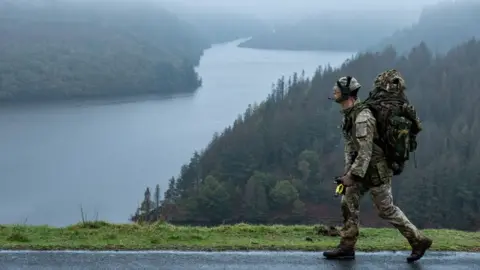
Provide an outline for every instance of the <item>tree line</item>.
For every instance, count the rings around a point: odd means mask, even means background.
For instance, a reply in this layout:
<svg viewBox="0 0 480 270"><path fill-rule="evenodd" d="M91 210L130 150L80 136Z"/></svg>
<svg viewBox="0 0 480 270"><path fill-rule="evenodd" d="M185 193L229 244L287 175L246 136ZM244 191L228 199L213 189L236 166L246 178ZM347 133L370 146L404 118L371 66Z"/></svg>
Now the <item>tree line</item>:
<svg viewBox="0 0 480 270"><path fill-rule="evenodd" d="M422 42L406 54L400 54L391 46L380 52L360 53L337 68L329 66L319 67L311 79L295 72L290 78L279 78L267 100L251 106L220 134L215 134L206 148L194 154L188 163L183 165L178 176L171 178L159 207L141 208L130 218L134 221L147 221L164 220L176 224L210 225L241 222L270 224L275 223L339 223L341 219L339 199L333 197L334 190L333 177L343 173L343 142L340 128L341 116L338 105L326 99L339 76L354 75L363 86L359 96L364 99L373 86L373 80L378 73L391 68L397 68L406 79L408 97L417 110L425 128L418 138L418 148L416 152L416 165L411 160L402 175L393 178L393 191L396 202L419 227L476 230L480 229L480 144L477 137L480 132L480 78L477 73L480 68L480 41L471 39L451 49L444 55L436 55ZM370 200L364 199L361 205L361 225L374 227L388 225L378 217ZM146 196L147 203L152 199Z"/></svg>

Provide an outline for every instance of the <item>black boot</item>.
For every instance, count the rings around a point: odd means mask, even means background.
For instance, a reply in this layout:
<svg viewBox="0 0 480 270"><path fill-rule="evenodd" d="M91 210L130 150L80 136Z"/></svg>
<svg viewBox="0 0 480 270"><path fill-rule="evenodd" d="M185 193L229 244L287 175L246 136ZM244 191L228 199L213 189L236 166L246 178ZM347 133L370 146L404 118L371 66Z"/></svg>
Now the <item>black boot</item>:
<svg viewBox="0 0 480 270"><path fill-rule="evenodd" d="M412 262L416 261L422 258L427 250L430 248L433 242L431 239L427 238L424 239L420 241L412 247L412 252L410 256L408 257L407 258L407 262L411 263Z"/></svg>
<svg viewBox="0 0 480 270"><path fill-rule="evenodd" d="M339 245L338 247L334 249L329 251L325 251L323 254L326 259L331 259L348 260L355 259L355 253L354 248L346 247Z"/></svg>

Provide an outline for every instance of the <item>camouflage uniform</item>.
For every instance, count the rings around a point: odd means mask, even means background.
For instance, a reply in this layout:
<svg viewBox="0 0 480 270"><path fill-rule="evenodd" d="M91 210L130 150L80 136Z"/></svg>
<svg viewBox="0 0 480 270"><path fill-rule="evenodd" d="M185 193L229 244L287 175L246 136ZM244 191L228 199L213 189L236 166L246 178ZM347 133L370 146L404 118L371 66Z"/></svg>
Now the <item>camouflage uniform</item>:
<svg viewBox="0 0 480 270"><path fill-rule="evenodd" d="M378 137L376 129L376 121L369 108L362 108L361 103L357 100L353 108L349 109L343 111L346 119L353 117L357 114L356 119L353 119L351 129L344 132L345 142L345 173L349 172L353 175L358 177L362 181L357 182L352 186L346 188L346 192L342 199L341 204L342 214L344 218L344 226L341 231L342 240L340 245L353 248L356 243L358 235L359 213L359 202L362 196L368 191L370 191L372 199L379 213L380 217L396 227L409 242L413 246L424 238L420 231L411 223L405 215L398 207L394 205L391 190L391 184L393 173L389 167L384 157L382 149L372 142ZM356 153L356 158L352 163L352 153Z"/></svg>
<svg viewBox="0 0 480 270"><path fill-rule="evenodd" d="M359 233L359 206L360 200L365 193L370 191L372 200L378 211L380 217L396 227L407 240L413 248L412 254L407 260L412 261L422 257L426 249L430 248L431 240L425 237L409 220L406 216L393 202L391 187L393 172L388 165L382 149L373 142L379 137L376 127L376 120L370 109L365 106L357 98L352 107L342 110L344 116L342 125L345 142L344 152L345 156L345 174L350 173L357 179L352 186L346 187L346 191L341 201L341 209L344 220L344 225L340 232L341 238L339 247L333 251L328 251L323 254L327 257L342 257L342 255L354 257L354 251ZM385 72L379 75L374 84L389 89L393 86L384 83L395 74Z"/></svg>

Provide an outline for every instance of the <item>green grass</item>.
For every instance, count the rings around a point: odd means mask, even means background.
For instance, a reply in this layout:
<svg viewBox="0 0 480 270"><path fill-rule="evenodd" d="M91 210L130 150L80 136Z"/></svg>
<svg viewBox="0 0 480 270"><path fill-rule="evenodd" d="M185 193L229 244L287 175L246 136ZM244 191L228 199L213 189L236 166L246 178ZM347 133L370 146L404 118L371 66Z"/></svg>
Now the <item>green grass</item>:
<svg viewBox="0 0 480 270"><path fill-rule="evenodd" d="M335 247L339 241L339 237L320 236L315 234L313 226L258 226L243 224L212 227L197 227L177 226L161 223L149 225L127 224L111 224L104 222L86 222L62 228L43 226L11 225L13 226L0 225L0 249L60 250L164 250L168 249L187 250L294 250L317 251ZM480 232L475 233L450 230L424 230L426 234L434 240L431 250L446 251L475 251L480 252ZM399 232L394 229L383 229L362 228L356 250L363 251L394 250L410 250L409 245ZM314 241L306 241L307 236Z"/></svg>

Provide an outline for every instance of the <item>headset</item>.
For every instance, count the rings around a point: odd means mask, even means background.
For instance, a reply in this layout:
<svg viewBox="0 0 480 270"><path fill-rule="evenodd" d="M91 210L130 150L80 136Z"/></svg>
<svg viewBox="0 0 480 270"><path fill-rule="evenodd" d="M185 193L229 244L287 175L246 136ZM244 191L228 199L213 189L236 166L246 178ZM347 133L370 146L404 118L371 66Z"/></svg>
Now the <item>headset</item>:
<svg viewBox="0 0 480 270"><path fill-rule="evenodd" d="M352 78L351 76L348 76L346 77L347 81L345 86L342 85L338 79L336 83L336 84L339 89L340 89L341 93L341 100L347 100L350 94L350 86ZM330 97L327 99L334 100L336 99Z"/></svg>

